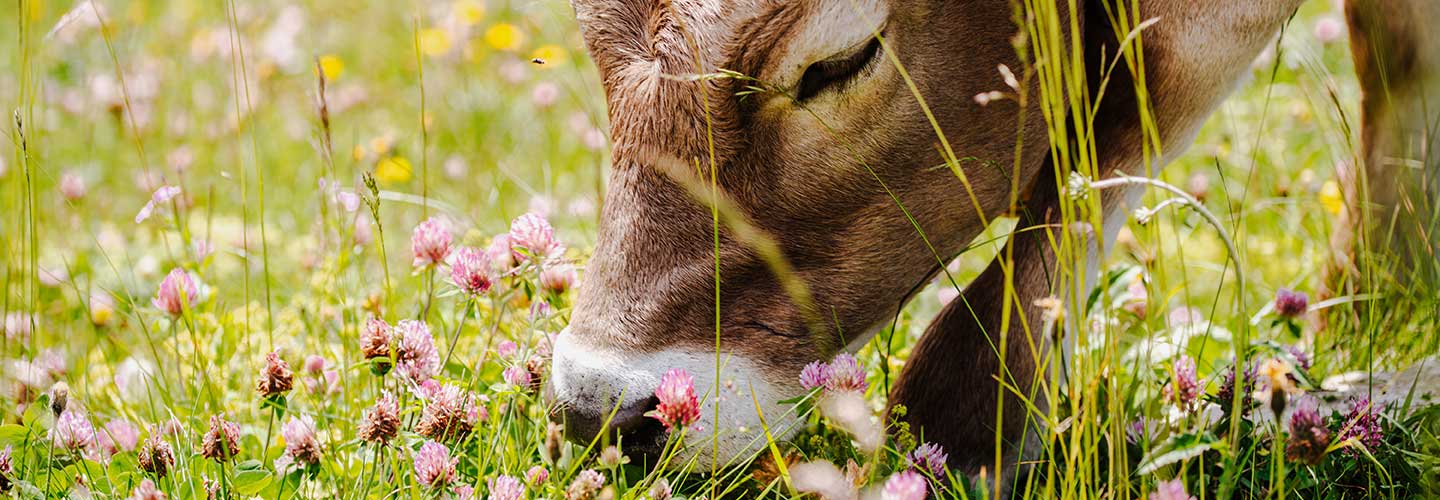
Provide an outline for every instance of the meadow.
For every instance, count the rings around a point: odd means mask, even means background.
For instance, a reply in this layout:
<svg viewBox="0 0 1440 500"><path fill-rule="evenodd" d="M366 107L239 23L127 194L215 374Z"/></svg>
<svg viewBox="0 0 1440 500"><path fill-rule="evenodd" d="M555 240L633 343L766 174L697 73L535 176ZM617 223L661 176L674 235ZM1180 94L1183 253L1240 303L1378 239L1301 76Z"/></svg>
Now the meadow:
<svg viewBox="0 0 1440 500"><path fill-rule="evenodd" d="M605 102L565 1L313 2L84 1L77 4L22 0L0 11L0 97L6 142L0 149L0 248L4 256L0 369L0 494L9 498L650 498L992 498L988 483L944 467L944 454L907 428L901 410L883 419L887 389L930 319L956 292L949 282L932 284L855 356L819 361L804 381L812 394L792 403L807 422L799 434L719 469L626 454L622 442L565 442L542 395L551 341L565 326L596 236L608 157ZM1358 259L1345 279L1329 273L1340 253L1329 243L1347 209L1338 173L1357 158L1359 97L1341 13L1330 2L1307 3L1185 155L1158 175L1218 217L1220 228L1156 191L1123 231L1090 304L1068 310L1090 324L1075 373L1056 390L1043 452L1014 490L1032 498L1433 498L1440 494L1440 409L1430 400L1440 376L1424 375L1440 346L1436 289ZM994 256L1010 227L1001 220L950 268L961 286ZM680 406L701 404L720 388L691 387L678 377L668 393ZM830 413L825 401L855 401L866 425ZM1239 351L1254 364L1235 369Z"/></svg>

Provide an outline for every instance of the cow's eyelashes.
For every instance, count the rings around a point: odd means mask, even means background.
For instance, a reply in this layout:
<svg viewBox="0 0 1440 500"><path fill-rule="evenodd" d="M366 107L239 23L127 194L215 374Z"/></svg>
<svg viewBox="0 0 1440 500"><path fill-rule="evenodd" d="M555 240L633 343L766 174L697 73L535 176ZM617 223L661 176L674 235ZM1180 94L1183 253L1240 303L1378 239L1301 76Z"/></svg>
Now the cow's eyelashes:
<svg viewBox="0 0 1440 500"><path fill-rule="evenodd" d="M797 86L797 99L801 101L809 100L827 89L844 84L850 81L871 63L880 52L880 43L878 38L873 38L860 50L843 54L841 56L813 63L805 70Z"/></svg>
<svg viewBox="0 0 1440 500"><path fill-rule="evenodd" d="M766 324L752 321L746 324L746 327L773 335L785 337L798 337L800 336L775 329Z"/></svg>

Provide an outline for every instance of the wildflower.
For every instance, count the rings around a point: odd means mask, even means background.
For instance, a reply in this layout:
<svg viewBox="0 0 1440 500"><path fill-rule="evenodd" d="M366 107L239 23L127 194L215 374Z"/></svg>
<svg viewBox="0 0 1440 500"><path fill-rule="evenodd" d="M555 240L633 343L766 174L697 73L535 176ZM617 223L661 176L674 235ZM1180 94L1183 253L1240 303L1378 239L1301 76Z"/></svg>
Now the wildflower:
<svg viewBox="0 0 1440 500"><path fill-rule="evenodd" d="M562 46L551 44L546 44L535 49L531 54L531 58L544 61L544 67L551 67L568 62L569 58L569 54Z"/></svg>
<svg viewBox="0 0 1440 500"><path fill-rule="evenodd" d="M905 470L892 475L886 482L881 496L882 500L924 500L927 495L927 486L926 479L920 474L912 470Z"/></svg>
<svg viewBox="0 0 1440 500"><path fill-rule="evenodd" d="M102 447L110 455L121 452L134 450L138 443L139 430L128 421L121 419L114 419L107 422L104 426L104 431L97 436Z"/></svg>
<svg viewBox="0 0 1440 500"><path fill-rule="evenodd" d="M491 242L486 251L489 260L494 268L502 272L509 272L519 265L520 259L512 248L512 241L509 233L502 233L494 237Z"/></svg>
<svg viewBox="0 0 1440 500"><path fill-rule="evenodd" d="M529 387L531 380L531 373L523 367L517 366L513 366L506 368L503 372L503 378L509 384L522 389Z"/></svg>
<svg viewBox="0 0 1440 500"><path fill-rule="evenodd" d="M358 210L360 205L360 198L354 191L337 191L334 196L335 201L347 212L354 212Z"/></svg>
<svg viewBox="0 0 1440 500"><path fill-rule="evenodd" d="M1064 303L1057 297L1053 295L1048 296L1035 300L1032 304L1040 309L1042 321L1049 328L1056 324L1065 317Z"/></svg>
<svg viewBox="0 0 1440 500"><path fill-rule="evenodd" d="M153 481L147 478L142 481L133 491L128 500L164 500L168 497L159 490Z"/></svg>
<svg viewBox="0 0 1440 500"><path fill-rule="evenodd" d="M563 294L574 286L576 279L576 273L573 266L566 264L557 265L545 268L541 273L539 277L539 283L542 289L558 294Z"/></svg>
<svg viewBox="0 0 1440 500"><path fill-rule="evenodd" d="M50 436L55 446L73 452L78 451L91 445L96 442L96 430L87 417L74 409L65 411L57 417L54 427L50 432Z"/></svg>
<svg viewBox="0 0 1440 500"><path fill-rule="evenodd" d="M857 494L853 485L835 465L827 461L817 461L797 464L790 468L790 473L792 485L796 490L805 493L813 493L823 500L848 500L856 498Z"/></svg>
<svg viewBox="0 0 1440 500"><path fill-rule="evenodd" d="M1317 20L1314 26L1313 34L1317 41L1326 44L1337 41L1344 36L1345 27L1342 21L1333 16L1324 16Z"/></svg>
<svg viewBox="0 0 1440 500"><path fill-rule="evenodd" d="M512 221L509 236L512 250L517 260L521 260L527 257L539 261L544 261L560 253L563 247L555 238L553 228L545 218L535 213L527 213ZM520 253L522 250L528 253Z"/></svg>
<svg viewBox="0 0 1440 500"><path fill-rule="evenodd" d="M389 358L391 354L390 349L392 330L389 324L377 317L371 317L365 324L360 333L360 346L363 357L368 360L379 358ZM393 364L390 360L381 362L372 362L371 369L377 375L383 375L389 371Z"/></svg>
<svg viewBox="0 0 1440 500"><path fill-rule="evenodd" d="M1384 437L1379 416L1368 397L1361 397L1354 400L1351 404L1351 409L1347 415L1340 436L1341 440L1353 440L1369 449L1374 449L1382 443ZM1355 456L1360 456L1361 452L1351 447L1345 447L1346 455Z"/></svg>
<svg viewBox="0 0 1440 500"><path fill-rule="evenodd" d="M1139 445L1145 442L1154 440L1156 436L1156 425L1146 417L1140 417L1128 424L1126 428L1126 437L1127 443L1134 445Z"/></svg>
<svg viewBox="0 0 1440 500"><path fill-rule="evenodd" d="M414 267L428 267L445 262L446 258L450 252L450 248L453 238L447 225L440 219L431 217L417 225L413 232L411 241Z"/></svg>
<svg viewBox="0 0 1440 500"><path fill-rule="evenodd" d="M1136 278L1127 288L1127 297L1122 307L1126 311L1139 317L1144 318L1146 314L1148 303L1148 292L1143 279Z"/></svg>
<svg viewBox="0 0 1440 500"><path fill-rule="evenodd" d="M507 359L514 355L518 352L518 346L515 342L508 340L503 340L496 346L496 352L499 357Z"/></svg>
<svg viewBox="0 0 1440 500"><path fill-rule="evenodd" d="M452 493L454 500L473 500L475 496L474 486L466 484L462 484L455 487L452 491Z"/></svg>
<svg viewBox="0 0 1440 500"><path fill-rule="evenodd" d="M414 386L411 392L421 399L426 400L434 398L436 394L438 394L442 387L440 383L434 379L428 379Z"/></svg>
<svg viewBox="0 0 1440 500"><path fill-rule="evenodd" d="M525 475L526 479L526 482L532 485L538 485L548 481L549 473L545 467L538 465L536 465L527 470Z"/></svg>
<svg viewBox="0 0 1440 500"><path fill-rule="evenodd" d="M829 375L829 368L828 364L818 361L813 361L805 366L802 370L799 377L802 388L808 391L825 386L828 381Z"/></svg>
<svg viewBox="0 0 1440 500"><path fill-rule="evenodd" d="M474 296L484 294L491 288L490 263L488 255L482 250L471 247L462 247L454 252L450 262L451 268L451 278L453 282L462 292Z"/></svg>
<svg viewBox="0 0 1440 500"><path fill-rule="evenodd" d="M318 374L304 380L308 391L315 394L331 394L339 391L339 371L335 369L324 369Z"/></svg>
<svg viewBox="0 0 1440 500"><path fill-rule="evenodd" d="M66 411L68 404L68 394L69 396L68 385L62 381L54 384L49 392L50 402L50 407L52 411L57 417L61 415ZM35 366L32 362L32 367Z"/></svg>
<svg viewBox="0 0 1440 500"><path fill-rule="evenodd" d="M28 339L32 330L32 324L38 322L38 317L31 315L14 312L5 315L3 327L5 339L22 343L28 343Z"/></svg>
<svg viewBox="0 0 1440 500"><path fill-rule="evenodd" d="M466 178L468 173L468 165L466 161L462 156L457 154L449 157L443 162L442 169L447 177L452 180L461 180Z"/></svg>
<svg viewBox="0 0 1440 500"><path fill-rule="evenodd" d="M1203 172L1195 171L1187 179L1186 187L1185 191L1198 201L1204 202L1209 194L1210 188L1210 178Z"/></svg>
<svg viewBox="0 0 1440 500"><path fill-rule="evenodd" d="M445 445L432 441L425 441L416 453L413 463L415 477L421 486L439 489L453 482L456 477L456 466L459 460L451 457L450 451Z"/></svg>
<svg viewBox="0 0 1440 500"><path fill-rule="evenodd" d="M1317 196L1321 204L1326 211L1333 215L1339 215L1345 208L1345 201L1343 192L1338 182L1333 179L1324 182Z"/></svg>
<svg viewBox="0 0 1440 500"><path fill-rule="evenodd" d="M829 391L863 393L868 386L865 379L865 373L858 361L852 354L843 353L836 356L828 366L828 375L825 386Z"/></svg>
<svg viewBox="0 0 1440 500"><path fill-rule="evenodd" d="M157 477L165 477L174 464L174 453L170 444L163 440L159 434L152 431L152 435L142 443L137 453L137 460L140 469L153 474Z"/></svg>
<svg viewBox="0 0 1440 500"><path fill-rule="evenodd" d="M1324 458L1331 436L1330 432L1319 412L1316 399L1307 396L1298 401L1288 423L1289 435L1285 449L1286 457L1290 460L1310 465L1318 465Z"/></svg>
<svg viewBox="0 0 1440 500"><path fill-rule="evenodd" d="M327 81L335 81L342 75L345 68L344 61L339 57L333 54L326 54L319 58L320 71Z"/></svg>
<svg viewBox="0 0 1440 500"><path fill-rule="evenodd" d="M103 327L111 325L115 318L116 314L116 306L114 298L110 294L97 290L91 292L88 308L92 324L96 326Z"/></svg>
<svg viewBox="0 0 1440 500"><path fill-rule="evenodd" d="M514 477L502 474L492 479L487 482L490 492L488 498L490 500L519 500L524 497L525 486L520 480Z"/></svg>
<svg viewBox="0 0 1440 500"><path fill-rule="evenodd" d="M194 280L190 274L182 269L176 268L170 271L162 281L151 304L173 317L179 317L187 307L194 306L199 298L199 290Z"/></svg>
<svg viewBox="0 0 1440 500"><path fill-rule="evenodd" d="M655 410L646 413L645 415L659 420L668 430L689 425L699 418L699 403L693 387L693 377L682 369L670 369L662 377L659 385L655 391L655 395L659 402Z"/></svg>
<svg viewBox="0 0 1440 500"><path fill-rule="evenodd" d="M565 495L566 500L588 500L593 499L596 493L604 486L605 478L602 474L592 469L585 469L579 473L577 477L567 489Z"/></svg>
<svg viewBox="0 0 1440 500"><path fill-rule="evenodd" d="M664 476L656 479L648 491L646 498L648 500L666 500L670 499L673 493L672 488L668 480Z"/></svg>
<svg viewBox="0 0 1440 500"><path fill-rule="evenodd" d="M552 421L547 421L544 445L540 451L543 459L553 464L560 456L561 446L564 441L564 427L559 424Z"/></svg>
<svg viewBox="0 0 1440 500"><path fill-rule="evenodd" d="M543 299L532 301L530 308L529 315L531 320L533 321L544 318L550 314L551 310L549 302Z"/></svg>
<svg viewBox="0 0 1440 500"><path fill-rule="evenodd" d="M285 441L285 454L291 457L301 467L318 464L322 455L321 447L316 437L316 430L315 423L311 417L307 416L296 417L292 416L282 427L282 435Z"/></svg>
<svg viewBox="0 0 1440 500"><path fill-rule="evenodd" d="M436 28L428 28L421 31L419 35L419 48L421 52L427 56L434 57L442 56L449 52L453 45L453 43L449 35L445 30Z"/></svg>
<svg viewBox="0 0 1440 500"><path fill-rule="evenodd" d="M385 443L396 436L400 426L398 402L395 396L386 391L377 401L375 405L364 413L357 435L361 440L373 443Z"/></svg>
<svg viewBox="0 0 1440 500"><path fill-rule="evenodd" d="M582 133L582 144L590 150L599 150L605 147L607 140L605 132L598 128L590 127Z"/></svg>
<svg viewBox="0 0 1440 500"><path fill-rule="evenodd" d="M452 4L452 15L461 22L464 26L472 26L480 22L483 18L485 14L485 8L484 3L476 0L460 0Z"/></svg>
<svg viewBox="0 0 1440 500"><path fill-rule="evenodd" d="M1174 402L1182 409L1188 409L1191 405L1200 395L1202 388L1198 380L1195 361L1187 355L1182 354L1172 363L1172 379L1164 390L1166 397Z"/></svg>
<svg viewBox="0 0 1440 500"><path fill-rule="evenodd" d="M87 191L87 187L84 179L78 175L72 172L65 172L62 176L59 183L59 189L63 197L70 202L77 202L84 198Z"/></svg>
<svg viewBox="0 0 1440 500"><path fill-rule="evenodd" d="M948 459L948 455L940 445L928 441L918 446L906 457L911 467L925 470L931 473L934 477L941 478L945 477L945 469Z"/></svg>
<svg viewBox="0 0 1440 500"><path fill-rule="evenodd" d="M1313 364L1313 358L1298 344L1296 345L1288 345L1284 346L1284 350L1294 358L1297 365L1301 370L1309 370Z"/></svg>
<svg viewBox="0 0 1440 500"><path fill-rule="evenodd" d="M1230 412L1237 388L1236 369L1233 365L1230 370L1222 379L1216 397L1217 402L1226 413ZM1248 368L1244 370L1239 388L1241 400L1241 415L1247 414L1254 402L1253 393L1256 381L1256 376L1253 368Z"/></svg>
<svg viewBox="0 0 1440 500"><path fill-rule="evenodd" d="M456 385L446 384L427 403L415 429L417 433L434 440L443 440L463 438L471 432L479 420L479 412L475 402L475 395Z"/></svg>
<svg viewBox="0 0 1440 500"><path fill-rule="evenodd" d="M266 365L256 383L256 390L262 397L269 398L279 397L293 388L293 374L286 362L279 356L278 352L272 351L266 355Z"/></svg>
<svg viewBox="0 0 1440 500"><path fill-rule="evenodd" d="M505 23L497 23L486 30L484 34L484 39L492 48L502 51L513 51L518 49L522 44L524 40L524 35L519 28L511 24Z"/></svg>
<svg viewBox="0 0 1440 500"><path fill-rule="evenodd" d="M1148 500L1194 500L1195 498L1186 491L1185 485L1182 479L1177 478L1167 481L1163 481L1157 484L1156 491L1150 494Z"/></svg>
<svg viewBox="0 0 1440 500"><path fill-rule="evenodd" d="M1288 395L1300 392L1291 379L1292 367L1286 362L1277 358L1273 358L1266 361L1260 368L1260 372L1268 383L1271 410L1278 420L1284 412Z"/></svg>
<svg viewBox="0 0 1440 500"><path fill-rule="evenodd" d="M613 468L630 462L630 459L622 453L618 447L612 445L604 447L599 457L599 463L606 468Z"/></svg>
<svg viewBox="0 0 1440 500"><path fill-rule="evenodd" d="M1274 308L1277 314L1284 318L1294 318L1304 313L1308 307L1308 297L1306 293L1294 291L1282 288L1277 291L1274 301Z"/></svg>
<svg viewBox="0 0 1440 500"><path fill-rule="evenodd" d="M396 368L400 374L417 383L433 377L439 373L440 365L440 358L427 324L420 321L407 319L399 322L395 327L395 362Z"/></svg>
<svg viewBox="0 0 1440 500"><path fill-rule="evenodd" d="M2 450L0 450L0 493L8 491L11 486L11 481L14 476L13 456L13 447L8 445Z"/></svg>
<svg viewBox="0 0 1440 500"><path fill-rule="evenodd" d="M153 192L151 198L135 216L134 221L137 224L141 223L148 219L153 213L157 207L163 207L164 204L169 202L181 193L181 188L173 186L161 186Z"/></svg>
<svg viewBox="0 0 1440 500"><path fill-rule="evenodd" d="M1091 179L1077 171L1071 172L1067 180L1065 193L1072 201L1083 201L1088 199L1091 191Z"/></svg>
<svg viewBox="0 0 1440 500"><path fill-rule="evenodd" d="M399 156L386 156L378 161L375 168L375 178L380 182L384 184L390 185L403 183L409 181L413 175L413 168L410 162L406 158ZM381 153L378 149L376 153Z"/></svg>
<svg viewBox="0 0 1440 500"><path fill-rule="evenodd" d="M559 95L559 87L551 82L541 82L532 89L531 96L532 101L538 108L545 108L554 104Z"/></svg>
<svg viewBox="0 0 1440 500"><path fill-rule="evenodd" d="M201 455L217 462L225 462L237 455L240 451L239 445L240 431L239 425L225 420L221 415L211 416L209 429L202 439Z"/></svg>
<svg viewBox="0 0 1440 500"><path fill-rule="evenodd" d="M830 393L820 400L820 412L834 424L851 435L860 450L869 453L877 449L883 440L882 431L878 422L874 421L873 414L860 391L839 391Z"/></svg>
<svg viewBox="0 0 1440 500"><path fill-rule="evenodd" d="M318 375L322 374L327 364L326 360L321 356L313 354L307 356L304 360L303 368L307 372L313 375Z"/></svg>

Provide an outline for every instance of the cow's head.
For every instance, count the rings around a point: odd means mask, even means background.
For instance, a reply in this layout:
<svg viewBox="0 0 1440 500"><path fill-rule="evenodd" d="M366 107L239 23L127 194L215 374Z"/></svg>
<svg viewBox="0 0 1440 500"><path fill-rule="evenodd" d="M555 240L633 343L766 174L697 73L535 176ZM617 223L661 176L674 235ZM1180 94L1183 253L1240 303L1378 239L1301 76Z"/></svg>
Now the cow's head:
<svg viewBox="0 0 1440 500"><path fill-rule="evenodd" d="M627 449L644 451L664 442L658 423L644 417L660 377L668 368L683 368L693 374L704 404L698 432L688 432L700 461L726 462L765 444L755 400L777 438L793 421L780 401L801 394L797 376L805 364L859 346L938 270L937 255L946 259L984 228L977 207L990 219L1008 204L1019 124L1013 103L977 105L975 95L1006 88L997 64L1016 67L1010 1L772 0L572 0L580 27L607 94L613 153L599 237L570 325L556 342L551 391L573 438L589 439L614 409L612 426L624 432ZM759 252L722 223L718 245L708 196L712 178L722 199L774 242L812 298L809 312L797 306ZM1019 178L1028 179L1043 160L1044 130L1039 113L1031 113L1023 132L1041 147L1023 151ZM912 80L958 158L971 189L945 164L942 144L910 87ZM716 268L719 272L719 394L713 394L717 379ZM928 238L922 238L896 200L905 206ZM724 69L756 79L712 77ZM709 444L712 431L720 434L717 457ZM768 87L779 91L748 93L746 87Z"/></svg>

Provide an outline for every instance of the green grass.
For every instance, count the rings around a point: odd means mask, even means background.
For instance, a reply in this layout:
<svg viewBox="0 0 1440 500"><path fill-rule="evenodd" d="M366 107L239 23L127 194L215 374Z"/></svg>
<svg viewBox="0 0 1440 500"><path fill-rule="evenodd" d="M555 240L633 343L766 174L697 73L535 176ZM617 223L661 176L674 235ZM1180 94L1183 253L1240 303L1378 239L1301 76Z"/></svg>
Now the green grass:
<svg viewBox="0 0 1440 500"><path fill-rule="evenodd" d="M423 439L412 431L422 406L394 375L377 377L359 352L359 333L368 317L425 319L446 362L439 378L484 395L488 416L465 440L449 443L459 460L459 480L486 495L490 479L546 466L550 479L530 487L530 498L560 498L581 469L598 468L607 478L601 497L640 498L662 477L686 498L789 497L797 490L786 478L800 462L856 463L861 483L880 486L919 440L899 419L885 423L892 435L876 453L861 453L844 430L800 400L809 422L802 434L764 449L759 460L711 471L688 462L662 470L597 462L605 443L576 447L551 436L540 395L503 384L501 370L524 364L568 319L574 291L545 291L533 266L497 281L494 291L473 301L455 292L444 270L411 272L410 230L427 216L442 214L454 221L456 245L484 247L522 213L545 210L581 271L594 240L605 165L603 95L564 2L488 2L481 17L454 4L312 2L296 8L277 3L103 2L103 30L89 6L76 9L71 22L51 33L70 5L23 0L0 12L0 26L13 27L0 43L0 104L5 103L7 145L0 150L0 240L5 262L0 310L9 324L0 352L0 447L13 446L14 472L0 475L18 497L62 497L81 488L121 499L148 477L173 498L202 498L208 479L235 496L275 498L428 498L440 495L419 485L410 462ZM1067 383L1057 385L1041 460L1020 488L1035 498L1143 498L1161 482L1180 477L1202 499L1227 491L1246 498L1426 497L1440 489L1436 410L1385 413L1385 443L1363 451L1334 449L1317 466L1286 462L1274 425L1261 419L1214 422L1184 414L1165 420L1174 407L1162 395L1173 351L1194 356L1208 400L1229 407L1216 395L1237 351L1258 359L1287 356L1278 346L1299 345L1315 359L1300 385L1351 370L1395 371L1438 351L1434 292L1367 264L1331 307L1296 321L1279 318L1267 306L1281 287L1318 294L1336 223L1335 165L1356 157L1359 93L1345 42L1317 42L1310 28L1330 7L1312 1L1292 23L1276 52L1207 124L1192 149L1157 178L1190 191L1217 217L1239 251L1243 290L1220 232L1185 207L1164 209L1144 226L1132 220L1106 267L1108 279L1090 318L1105 325ZM51 444L53 381L67 384L69 406L95 422L130 421L144 440L174 418L175 471L161 478L140 470L136 451L76 453ZM867 399L879 408L949 282L932 284L859 354L871 381ZM282 423L298 414L315 420L324 460L300 472L277 474ZM386 448L357 441L358 425L383 388L400 396L405 431ZM206 293L175 319L149 304L162 278L173 267L196 273ZM219 463L199 456L210 416L221 414L242 427L237 458ZM282 399L263 400L253 389L266 353L277 350L296 372L295 389ZM179 185L184 193L142 224L133 220L155 186ZM979 245L954 265L962 285L988 264L997 246ZM954 472L929 483L950 498L991 494ZM1206 318L1184 342L1165 344L1187 328L1167 326L1167 315L1190 306ZM1152 438L1126 443L1126 427L1139 418L1165 422ZM324 179L364 198L354 213L318 185ZM302 372L303 358L324 356L336 379ZM329 66L325 90L329 122L320 119L316 64ZM84 179L86 194L67 200L59 186L66 175ZM495 349L505 339L520 344L522 356L502 359ZM1010 221L998 221L981 240L1005 236ZM554 85L553 103L537 103L537 88ZM1146 298L1141 303L1130 286L1143 274ZM52 356L59 360L42 373L26 369ZM1144 202L1152 207L1171 196L1154 190ZM1326 414L1338 435L1344 421ZM716 205L716 221L733 217ZM550 312L531 313L544 300Z"/></svg>

